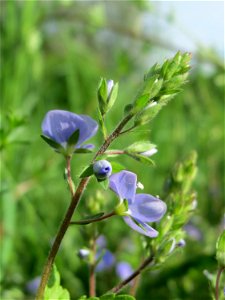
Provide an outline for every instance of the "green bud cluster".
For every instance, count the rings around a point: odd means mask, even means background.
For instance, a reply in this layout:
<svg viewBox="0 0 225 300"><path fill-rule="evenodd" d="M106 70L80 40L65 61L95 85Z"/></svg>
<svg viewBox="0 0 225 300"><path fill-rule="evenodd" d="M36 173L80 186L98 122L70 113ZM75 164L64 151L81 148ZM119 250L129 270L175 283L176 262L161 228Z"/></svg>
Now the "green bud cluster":
<svg viewBox="0 0 225 300"><path fill-rule="evenodd" d="M125 107L125 113L129 113L134 115L134 127L146 124L153 119L163 106L167 104L177 93L181 91L181 87L186 81L190 67L189 65L191 57L190 53L185 53L177 52L177 54L171 59L166 60L162 65L156 64L152 67L146 75L145 75L143 84L138 93L133 103Z"/></svg>
<svg viewBox="0 0 225 300"><path fill-rule="evenodd" d="M173 251L170 251L171 247L171 241L175 241L177 243L184 238L184 232L182 228L189 220L195 208L196 204L196 194L191 189L191 185L195 176L197 172L196 162L197 160L197 155L194 151L189 154L187 158L181 162L177 163L174 167L169 177L166 182L165 187L165 194L163 198L167 204L167 213L165 216L157 226L157 229L161 234L153 241L151 246L155 249L155 253L157 253L157 257L156 259L158 263L162 263Z"/></svg>

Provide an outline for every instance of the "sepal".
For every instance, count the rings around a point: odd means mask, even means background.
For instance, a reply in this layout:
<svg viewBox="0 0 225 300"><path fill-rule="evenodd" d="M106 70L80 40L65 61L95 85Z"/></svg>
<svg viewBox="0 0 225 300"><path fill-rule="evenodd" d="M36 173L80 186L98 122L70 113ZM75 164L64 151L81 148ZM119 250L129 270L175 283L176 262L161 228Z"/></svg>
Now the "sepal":
<svg viewBox="0 0 225 300"><path fill-rule="evenodd" d="M93 167L93 165L91 165L89 166L83 170L83 171L79 177L79 178L83 178L88 177L94 174Z"/></svg>

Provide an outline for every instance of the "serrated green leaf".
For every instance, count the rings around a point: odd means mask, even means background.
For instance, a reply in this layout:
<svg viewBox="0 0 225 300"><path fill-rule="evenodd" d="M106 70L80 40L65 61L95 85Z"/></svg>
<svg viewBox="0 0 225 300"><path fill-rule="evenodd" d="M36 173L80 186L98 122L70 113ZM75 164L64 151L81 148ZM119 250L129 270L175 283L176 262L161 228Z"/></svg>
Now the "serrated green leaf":
<svg viewBox="0 0 225 300"><path fill-rule="evenodd" d="M68 146L75 146L77 143L79 138L80 132L78 128L77 130L75 130L69 138L67 142Z"/></svg>
<svg viewBox="0 0 225 300"><path fill-rule="evenodd" d="M50 300L54 299L61 300L70 300L70 297L69 292L60 285L60 275L55 265L53 265L53 268L52 273L50 278L49 283L45 290L44 295L44 300Z"/></svg>
<svg viewBox="0 0 225 300"><path fill-rule="evenodd" d="M41 138L49 145L53 148L59 150L63 150L65 149L61 146L62 145L58 143L48 137L44 135L41 135Z"/></svg>
<svg viewBox="0 0 225 300"><path fill-rule="evenodd" d="M79 177L79 178L83 178L88 177L92 175L93 175L93 165L88 166L84 171L83 171Z"/></svg>

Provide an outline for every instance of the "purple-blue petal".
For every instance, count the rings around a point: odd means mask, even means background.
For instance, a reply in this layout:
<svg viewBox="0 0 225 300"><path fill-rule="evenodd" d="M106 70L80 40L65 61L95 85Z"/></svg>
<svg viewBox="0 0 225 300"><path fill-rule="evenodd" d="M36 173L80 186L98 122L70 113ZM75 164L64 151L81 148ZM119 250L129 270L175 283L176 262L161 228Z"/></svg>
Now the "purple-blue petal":
<svg viewBox="0 0 225 300"><path fill-rule="evenodd" d="M79 129L79 138L76 147L78 147L84 142L96 134L98 127L98 123L88 116L84 115L78 115L71 112L66 111L62 110L50 110L46 115L42 123L42 131L44 135L65 146L69 138L74 132L75 130Z"/></svg>
<svg viewBox="0 0 225 300"><path fill-rule="evenodd" d="M126 216L122 218L124 219L124 220L127 224L129 226L134 230L146 236L151 237L157 237L158 233L157 231L147 224L143 222L139 221L141 220L136 219L137 223L138 223L142 226L141 227L136 224L130 217Z"/></svg>
<svg viewBox="0 0 225 300"><path fill-rule="evenodd" d="M121 171L110 176L109 181L109 186L120 198L121 199L125 199L129 201L130 204L133 200L135 195L137 183L137 178L136 174L133 173L128 171Z"/></svg>
<svg viewBox="0 0 225 300"><path fill-rule="evenodd" d="M116 273L121 280L123 280L129 277L133 272L133 270L130 264L126 262L119 262L116 266Z"/></svg>
<svg viewBox="0 0 225 300"><path fill-rule="evenodd" d="M96 147L92 144L86 144L84 145L80 145L78 148L76 145L76 148L86 149L90 149L90 150L95 148Z"/></svg>
<svg viewBox="0 0 225 300"><path fill-rule="evenodd" d="M165 213L167 208L166 203L161 200L148 194L136 194L133 203L129 205L129 209L131 213L131 216L142 221L143 222L153 222L157 221L161 219Z"/></svg>
<svg viewBox="0 0 225 300"><path fill-rule="evenodd" d="M96 267L96 271L99 272L106 270L112 267L115 261L115 258L113 254L108 250L106 250L103 256L100 261L97 265ZM97 253L96 258L97 258L101 255L101 251Z"/></svg>

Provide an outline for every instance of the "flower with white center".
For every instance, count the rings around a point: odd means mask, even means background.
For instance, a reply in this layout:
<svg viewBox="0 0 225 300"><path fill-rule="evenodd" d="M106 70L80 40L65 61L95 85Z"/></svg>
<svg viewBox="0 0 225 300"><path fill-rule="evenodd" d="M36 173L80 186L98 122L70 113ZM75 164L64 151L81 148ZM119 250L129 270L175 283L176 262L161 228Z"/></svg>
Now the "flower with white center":
<svg viewBox="0 0 225 300"><path fill-rule="evenodd" d="M167 208L165 203L161 200L148 194L136 194L137 182L137 177L134 173L127 171L121 171L110 176L109 181L109 187L118 195L120 199L120 203L119 207L124 205L124 200L126 201L122 212L117 212L122 215L125 222L133 229L144 235L151 237L156 237L158 234L158 232L146 223L158 221L162 218L165 213Z"/></svg>

